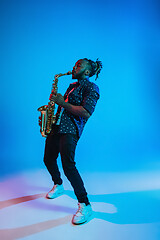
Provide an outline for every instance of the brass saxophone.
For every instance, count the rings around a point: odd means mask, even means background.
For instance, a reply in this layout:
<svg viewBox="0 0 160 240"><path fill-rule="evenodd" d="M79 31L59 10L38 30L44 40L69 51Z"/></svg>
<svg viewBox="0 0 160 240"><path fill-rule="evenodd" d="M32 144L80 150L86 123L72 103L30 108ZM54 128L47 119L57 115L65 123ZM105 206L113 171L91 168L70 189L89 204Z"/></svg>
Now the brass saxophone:
<svg viewBox="0 0 160 240"><path fill-rule="evenodd" d="M52 124L54 124L56 120L55 109L55 101L54 103L51 99L48 103L48 105L43 105L36 110L41 112L41 118L40 131L42 136L45 137L50 133L52 128ZM70 71L66 72L68 73L61 74L63 73L57 74L54 77L54 78L52 86L52 91L56 94L58 90L58 78L65 75L69 75L73 73Z"/></svg>

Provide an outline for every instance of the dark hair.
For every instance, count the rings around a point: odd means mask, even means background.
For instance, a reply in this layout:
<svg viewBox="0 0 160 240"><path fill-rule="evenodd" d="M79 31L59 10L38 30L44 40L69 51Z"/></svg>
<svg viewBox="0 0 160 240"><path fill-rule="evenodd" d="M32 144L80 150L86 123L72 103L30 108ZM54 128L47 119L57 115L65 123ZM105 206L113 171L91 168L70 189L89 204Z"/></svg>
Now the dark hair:
<svg viewBox="0 0 160 240"><path fill-rule="evenodd" d="M86 58L82 59L88 61L89 65L90 65L90 69L91 71L89 77L91 77L96 74L96 78L95 81L97 79L100 72L103 66L102 67L102 62L98 60L98 57L97 60L95 62L89 59Z"/></svg>

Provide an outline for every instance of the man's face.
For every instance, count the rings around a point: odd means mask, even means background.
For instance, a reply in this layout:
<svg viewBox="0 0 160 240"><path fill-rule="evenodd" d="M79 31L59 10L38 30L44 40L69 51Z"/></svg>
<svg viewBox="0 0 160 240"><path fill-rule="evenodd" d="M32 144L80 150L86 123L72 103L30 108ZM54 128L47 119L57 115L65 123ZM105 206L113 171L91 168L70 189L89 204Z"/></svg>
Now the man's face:
<svg viewBox="0 0 160 240"><path fill-rule="evenodd" d="M78 60L73 68L72 73L72 79L83 79L85 77L85 73L88 68L88 64L86 60L81 59L79 60Z"/></svg>

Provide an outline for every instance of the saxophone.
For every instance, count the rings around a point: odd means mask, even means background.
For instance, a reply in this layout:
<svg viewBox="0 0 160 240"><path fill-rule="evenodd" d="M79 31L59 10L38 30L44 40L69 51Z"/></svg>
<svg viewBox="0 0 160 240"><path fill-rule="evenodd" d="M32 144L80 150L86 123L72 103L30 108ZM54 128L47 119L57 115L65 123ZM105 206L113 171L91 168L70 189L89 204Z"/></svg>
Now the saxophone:
<svg viewBox="0 0 160 240"><path fill-rule="evenodd" d="M36 110L41 112L41 118L40 131L42 136L45 137L50 133L52 128L52 124L54 124L56 120L55 109L55 101L54 103L51 99L48 103L48 105L43 105ZM53 93L57 94L58 88L58 78L65 75L69 75L73 73L70 71L66 72L68 73L61 74L63 73L57 74L54 77L54 78L52 86L52 91L50 92L55 92Z"/></svg>

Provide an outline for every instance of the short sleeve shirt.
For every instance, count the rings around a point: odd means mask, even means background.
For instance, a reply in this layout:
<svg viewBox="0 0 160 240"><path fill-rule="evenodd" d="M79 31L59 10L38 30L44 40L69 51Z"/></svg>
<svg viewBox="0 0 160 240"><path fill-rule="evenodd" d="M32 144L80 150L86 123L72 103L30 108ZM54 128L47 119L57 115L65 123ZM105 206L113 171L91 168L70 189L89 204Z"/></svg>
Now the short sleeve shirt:
<svg viewBox="0 0 160 240"><path fill-rule="evenodd" d="M88 111L89 114L92 115L95 109L95 107L100 96L98 86L94 83L89 81L89 78L86 78L86 79L70 84L64 96L64 99L68 98L68 103L69 103L76 106L81 106ZM83 131L85 125L88 119L75 115L71 113L65 109L63 109L62 113L58 132L61 133L67 133L76 134L79 138L81 135ZM62 107L59 107L59 111L60 109Z"/></svg>

